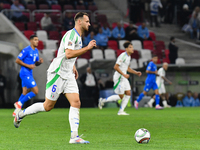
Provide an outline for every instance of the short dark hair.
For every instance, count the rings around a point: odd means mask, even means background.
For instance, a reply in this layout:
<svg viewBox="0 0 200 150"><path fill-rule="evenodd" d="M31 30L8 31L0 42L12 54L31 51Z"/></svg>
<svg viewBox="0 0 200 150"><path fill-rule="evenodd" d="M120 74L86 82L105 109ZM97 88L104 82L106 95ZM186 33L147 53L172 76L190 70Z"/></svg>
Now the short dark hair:
<svg viewBox="0 0 200 150"><path fill-rule="evenodd" d="M83 18L84 14L85 15L89 17L89 15L87 13L83 12L79 12L75 15L74 20L75 21L79 20L77 19L79 18Z"/></svg>
<svg viewBox="0 0 200 150"><path fill-rule="evenodd" d="M29 39L31 40L35 38L36 37L38 36L34 34L35 35L31 35Z"/></svg>
<svg viewBox="0 0 200 150"><path fill-rule="evenodd" d="M128 48L129 45L131 45L133 44L129 41L127 41L123 44L124 48Z"/></svg>
<svg viewBox="0 0 200 150"><path fill-rule="evenodd" d="M171 41L175 39L176 38L172 36L171 38L170 36L170 41Z"/></svg>

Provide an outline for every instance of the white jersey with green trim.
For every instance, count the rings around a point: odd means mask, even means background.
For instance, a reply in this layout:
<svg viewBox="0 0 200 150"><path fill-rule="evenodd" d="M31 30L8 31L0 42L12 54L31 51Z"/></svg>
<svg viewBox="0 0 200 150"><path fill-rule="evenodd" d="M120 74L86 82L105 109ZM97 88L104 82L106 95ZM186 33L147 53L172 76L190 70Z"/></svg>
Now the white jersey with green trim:
<svg viewBox="0 0 200 150"><path fill-rule="evenodd" d="M65 49L78 50L82 48L82 40L79 34L76 30L75 28L74 28L65 33L65 34L62 38L59 49L58 48L58 53L56 58L54 58L54 59L50 65L47 71L50 72L55 72L62 77L62 78L67 79L73 75L73 67L75 63L76 59L76 56L75 58L67 59L65 53Z"/></svg>
<svg viewBox="0 0 200 150"><path fill-rule="evenodd" d="M124 52L120 54L117 59L116 64L120 65L119 66L119 68L125 75L127 72L127 70L130 64L131 57L126 53L128 52ZM118 78L122 75L117 71L115 71L114 75L114 79L120 79Z"/></svg>
<svg viewBox="0 0 200 150"><path fill-rule="evenodd" d="M163 67L161 67L158 71L159 76L156 77L156 82L158 86L158 87L162 84L164 83L164 78L163 80L162 76L165 77L166 73Z"/></svg>

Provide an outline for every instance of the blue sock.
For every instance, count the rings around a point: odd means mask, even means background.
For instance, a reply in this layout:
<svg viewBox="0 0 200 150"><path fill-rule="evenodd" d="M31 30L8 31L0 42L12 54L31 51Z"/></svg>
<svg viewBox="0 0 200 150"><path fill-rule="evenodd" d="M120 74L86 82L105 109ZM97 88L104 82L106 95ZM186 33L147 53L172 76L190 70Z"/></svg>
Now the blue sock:
<svg viewBox="0 0 200 150"><path fill-rule="evenodd" d="M155 95L155 99L156 105L159 105L160 101L160 96L159 95Z"/></svg>
<svg viewBox="0 0 200 150"><path fill-rule="evenodd" d="M18 100L22 103L22 107L23 106L25 102L31 99L31 98L36 96L32 91L28 93L20 100Z"/></svg>
<svg viewBox="0 0 200 150"><path fill-rule="evenodd" d="M138 102L140 102L144 96L144 93L141 93L138 98L137 101Z"/></svg>
<svg viewBox="0 0 200 150"><path fill-rule="evenodd" d="M21 94L18 100L19 101L26 95Z"/></svg>

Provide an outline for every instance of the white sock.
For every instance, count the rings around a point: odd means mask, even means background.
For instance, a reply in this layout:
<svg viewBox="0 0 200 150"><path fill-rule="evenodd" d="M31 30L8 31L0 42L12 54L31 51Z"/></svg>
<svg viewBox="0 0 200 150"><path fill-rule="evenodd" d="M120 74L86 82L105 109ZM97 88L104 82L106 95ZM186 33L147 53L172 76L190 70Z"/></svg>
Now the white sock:
<svg viewBox="0 0 200 150"><path fill-rule="evenodd" d="M120 109L120 111L124 111L124 110L127 105L130 98L130 96L128 95L124 95L124 97L123 97Z"/></svg>
<svg viewBox="0 0 200 150"><path fill-rule="evenodd" d="M164 107L167 107L168 105L166 100L163 100L162 102Z"/></svg>
<svg viewBox="0 0 200 150"><path fill-rule="evenodd" d="M110 102L114 101L114 102L119 100L122 99L118 96L120 95L111 95L113 96L109 96L108 98L102 100L103 103Z"/></svg>
<svg viewBox="0 0 200 150"><path fill-rule="evenodd" d="M153 105L153 104L155 100L154 100L152 97L148 103L151 105Z"/></svg>
<svg viewBox="0 0 200 150"><path fill-rule="evenodd" d="M27 115L35 114L39 112L45 111L43 104L44 103L36 103L32 105L23 110L20 114L19 112L19 117L22 118L26 116Z"/></svg>
<svg viewBox="0 0 200 150"><path fill-rule="evenodd" d="M69 112L69 120L71 131L71 138L74 138L78 136L78 132L79 122L79 113L80 109L76 108L71 106Z"/></svg>

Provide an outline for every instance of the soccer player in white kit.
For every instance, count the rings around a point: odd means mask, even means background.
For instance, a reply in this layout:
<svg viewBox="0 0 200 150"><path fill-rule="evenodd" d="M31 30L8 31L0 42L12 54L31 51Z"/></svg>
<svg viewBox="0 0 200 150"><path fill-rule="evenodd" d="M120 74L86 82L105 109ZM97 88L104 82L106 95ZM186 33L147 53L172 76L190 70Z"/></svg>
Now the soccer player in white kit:
<svg viewBox="0 0 200 150"><path fill-rule="evenodd" d="M166 97L166 91L164 83L164 80L168 82L170 84L172 84L172 82L168 80L165 76L166 76L166 72L168 68L168 63L164 62L166 63L163 63L163 67L161 67L158 71L158 75L160 75L156 77L156 81L158 88L159 93L163 100L162 102L164 107L169 107L167 108L171 107L171 106L167 104ZM152 106L155 100L155 98L151 98L149 102L147 103L149 107L153 107Z"/></svg>
<svg viewBox="0 0 200 150"><path fill-rule="evenodd" d="M71 131L71 137L69 143L90 143L84 140L78 136L79 119L80 101L78 88L76 80L78 77L78 73L74 64L75 64L76 58L96 46L96 41L94 40L90 41L86 47L82 48L82 43L81 36L84 31L88 31L90 24L88 14L83 12L79 12L74 16L75 23L75 27L67 32L63 37L59 48L57 57L53 61L50 65L47 71L47 79L45 99L45 103L36 103L25 109L18 112L14 120L14 125L17 129L20 125L20 123L25 116L45 111L49 111L53 109L60 94L64 93L70 104L69 115L69 120Z"/></svg>
<svg viewBox="0 0 200 150"><path fill-rule="evenodd" d="M113 95L105 99L101 98L100 97L98 106L100 110L104 104L105 103L115 101L122 99L122 101L120 109L117 114L120 115L130 115L124 111L125 108L130 98L131 94L131 88L130 84L128 80L129 76L129 74L127 74L127 70L130 73L140 76L142 75L142 73L137 71L133 70L129 67L131 58L130 54L134 53L134 49L132 44L130 43L132 42L126 41L123 46L126 50L126 52L124 52L118 56L114 69L116 70L113 77L114 85L114 92L119 95Z"/></svg>

